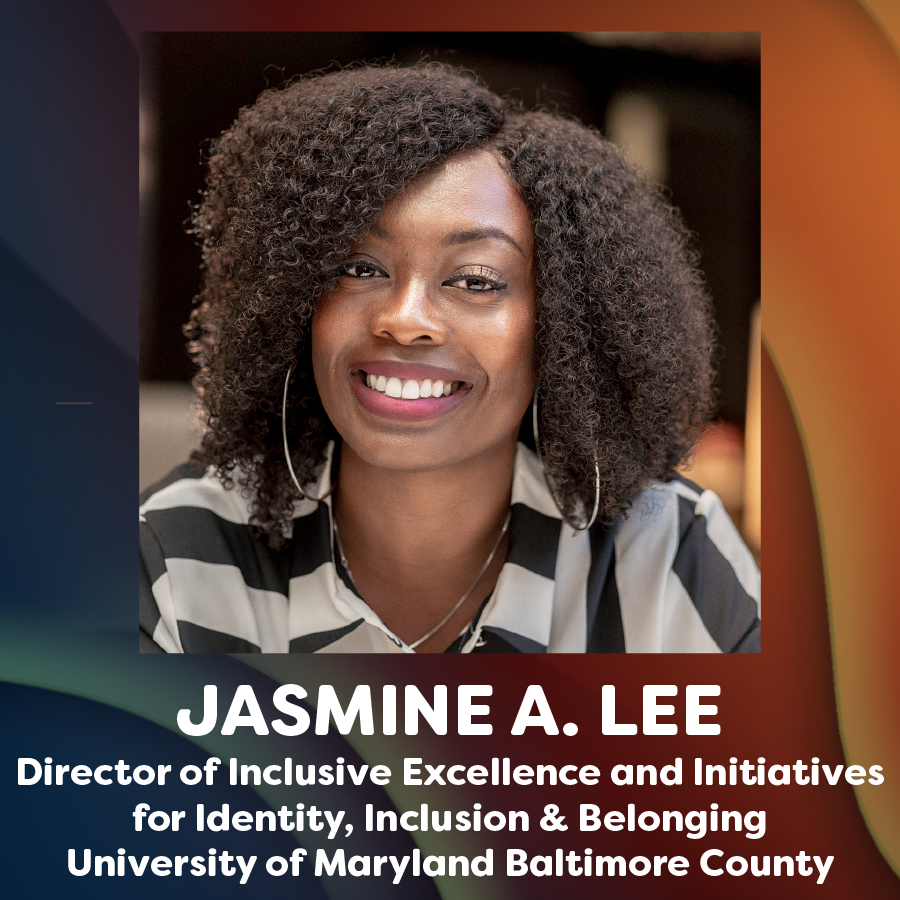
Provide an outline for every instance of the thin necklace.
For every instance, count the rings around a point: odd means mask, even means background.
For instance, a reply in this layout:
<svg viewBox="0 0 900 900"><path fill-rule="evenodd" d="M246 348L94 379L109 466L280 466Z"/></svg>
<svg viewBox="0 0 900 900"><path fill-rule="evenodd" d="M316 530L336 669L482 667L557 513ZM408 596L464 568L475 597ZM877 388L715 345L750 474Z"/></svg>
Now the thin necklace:
<svg viewBox="0 0 900 900"><path fill-rule="evenodd" d="M408 645L413 650L437 633L453 616L462 606L472 593L491 564L508 529L511 517L511 508L507 513L502 529L487 559L472 584L450 611L431 629L424 635ZM342 546L336 521L333 519L333 529L341 564L348 576L354 588L361 595L352 574Z"/></svg>

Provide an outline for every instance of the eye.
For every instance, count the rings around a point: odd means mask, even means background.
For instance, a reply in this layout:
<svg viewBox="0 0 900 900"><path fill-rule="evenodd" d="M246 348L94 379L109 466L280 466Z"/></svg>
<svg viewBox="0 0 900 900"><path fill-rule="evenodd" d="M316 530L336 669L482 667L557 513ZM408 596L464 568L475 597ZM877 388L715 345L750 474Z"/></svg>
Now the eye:
<svg viewBox="0 0 900 900"><path fill-rule="evenodd" d="M471 292L484 292L504 290L508 286L494 271L485 267L479 266L473 270L456 273L444 282L442 286L459 288Z"/></svg>
<svg viewBox="0 0 900 900"><path fill-rule="evenodd" d="M388 277L384 271L374 264L364 260L356 260L345 263L341 268L338 274L341 276L363 279L379 277Z"/></svg>

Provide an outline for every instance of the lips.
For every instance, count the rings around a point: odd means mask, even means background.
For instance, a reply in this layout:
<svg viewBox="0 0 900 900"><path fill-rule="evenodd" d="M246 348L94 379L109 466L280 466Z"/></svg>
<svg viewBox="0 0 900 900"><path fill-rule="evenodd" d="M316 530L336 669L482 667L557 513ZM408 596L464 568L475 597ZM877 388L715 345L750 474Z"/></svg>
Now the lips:
<svg viewBox="0 0 900 900"><path fill-rule="evenodd" d="M387 361L362 361L351 370L351 388L362 406L370 412L380 417L402 421L423 421L437 418L451 411L467 396L472 386L459 372L440 367Z"/></svg>

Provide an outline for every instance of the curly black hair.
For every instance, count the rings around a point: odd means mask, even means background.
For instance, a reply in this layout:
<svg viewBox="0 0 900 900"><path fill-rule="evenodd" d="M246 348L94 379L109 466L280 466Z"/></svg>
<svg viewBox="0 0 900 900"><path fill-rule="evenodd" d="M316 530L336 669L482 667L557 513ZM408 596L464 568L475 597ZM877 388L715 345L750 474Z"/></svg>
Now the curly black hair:
<svg viewBox="0 0 900 900"><path fill-rule="evenodd" d="M225 486L248 488L254 497L251 524L268 534L272 547L283 545L296 495L282 451L281 398L287 371L296 366L286 420L293 465L302 484L312 482L325 462L327 443L337 436L321 404L311 371L310 324L318 298L330 288L352 245L377 222L385 204L418 177L453 155L475 147L491 150L518 185L534 227L537 316L535 359L539 377L541 448L563 515L576 525L593 509L597 461L600 481L600 520L609 524L652 479L667 480L694 445L698 430L712 411L714 331L710 305L685 227L661 194L625 163L619 150L592 129L548 112L521 112L458 70L432 63L407 68L364 66L304 77L260 95L212 145L206 193L192 220L203 249L203 282L185 335L199 370L194 379L207 414L207 430L194 462L215 467Z"/></svg>

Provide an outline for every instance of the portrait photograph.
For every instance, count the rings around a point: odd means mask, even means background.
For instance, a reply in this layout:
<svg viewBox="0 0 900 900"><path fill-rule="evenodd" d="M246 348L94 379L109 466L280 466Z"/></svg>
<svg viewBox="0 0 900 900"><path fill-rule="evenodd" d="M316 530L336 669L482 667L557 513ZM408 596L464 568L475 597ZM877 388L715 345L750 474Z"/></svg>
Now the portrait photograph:
<svg viewBox="0 0 900 900"><path fill-rule="evenodd" d="M759 257L759 34L749 33L463 35L158 33L142 38L141 501L141 650L178 653L730 653L760 650Z"/></svg>

